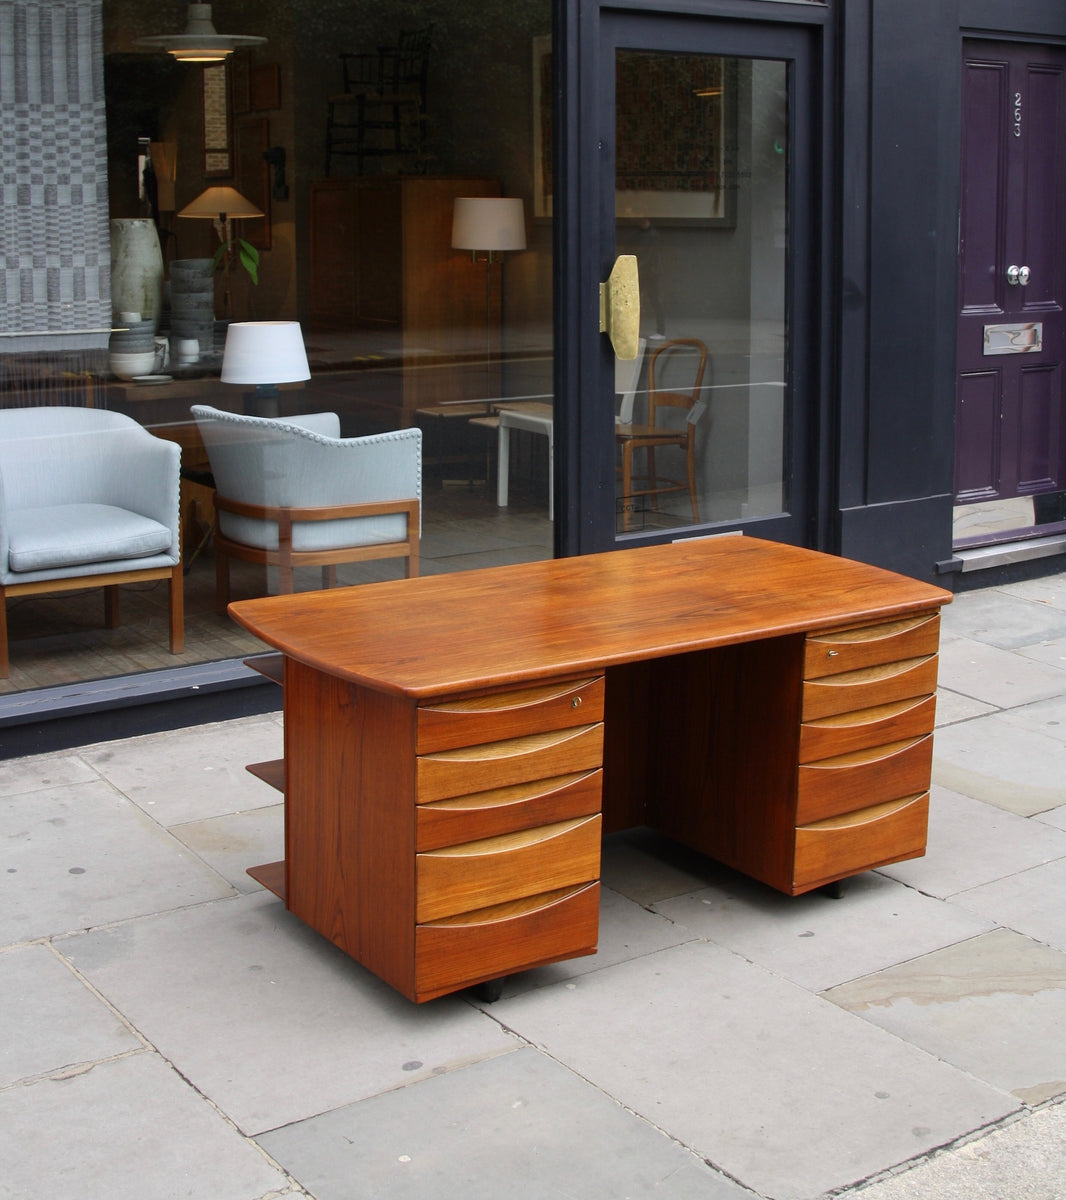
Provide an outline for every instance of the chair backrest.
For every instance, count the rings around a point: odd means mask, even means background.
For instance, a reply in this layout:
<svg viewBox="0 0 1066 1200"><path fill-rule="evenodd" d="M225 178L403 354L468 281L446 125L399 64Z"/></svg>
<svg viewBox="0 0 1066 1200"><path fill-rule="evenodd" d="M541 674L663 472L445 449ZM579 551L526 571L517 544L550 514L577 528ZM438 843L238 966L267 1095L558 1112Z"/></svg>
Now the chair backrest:
<svg viewBox="0 0 1066 1200"><path fill-rule="evenodd" d="M398 37L394 60L394 76L393 83L395 91L417 91L424 109L425 106L429 59L432 42L433 24L419 29L401 31Z"/></svg>
<svg viewBox="0 0 1066 1200"><path fill-rule="evenodd" d="M339 438L339 418L333 413L310 414L277 420L227 413L205 405L191 408L205 445L219 497L264 508L303 508L421 498L421 432L416 427L358 438ZM305 523L293 534L296 549L325 548L399 539L404 531L404 517L384 516ZM276 546L277 522L223 512L219 518L222 531L237 541L256 546Z"/></svg>
<svg viewBox="0 0 1066 1200"><path fill-rule="evenodd" d="M622 396L615 422L623 424L631 424L633 419L633 409L642 368L647 339L639 338L636 357L630 360L615 359L615 394Z"/></svg>
<svg viewBox="0 0 1066 1200"><path fill-rule="evenodd" d="M148 514L142 506L171 483L177 489L179 451L175 443L162 442L129 416L107 410L60 406L0 409L0 508L28 508L73 503L104 503ZM158 465L151 453L162 445L172 448L172 480L158 476Z"/></svg>
<svg viewBox="0 0 1066 1200"><path fill-rule="evenodd" d="M657 347L650 356L648 368L648 423L653 426L657 424L657 409L662 408L682 409L686 411L688 428L690 433L695 422L692 411L700 398L707 358L706 344L697 338L680 338L667 341Z"/></svg>

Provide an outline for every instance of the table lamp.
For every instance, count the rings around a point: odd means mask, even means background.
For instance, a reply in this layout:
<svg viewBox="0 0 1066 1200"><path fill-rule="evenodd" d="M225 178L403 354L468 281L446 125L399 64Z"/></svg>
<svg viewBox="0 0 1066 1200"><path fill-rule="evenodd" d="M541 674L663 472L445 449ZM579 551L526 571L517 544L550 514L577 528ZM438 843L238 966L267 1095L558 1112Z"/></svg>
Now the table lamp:
<svg viewBox="0 0 1066 1200"><path fill-rule="evenodd" d="M208 188L177 213L179 217L205 218L213 220L222 244L222 258L224 274L224 290L225 316L228 320L232 315L232 307L230 285L230 261L233 249L231 226L233 220L261 217L265 214L231 186L213 186ZM258 256L253 246L250 251L258 262Z"/></svg>
<svg viewBox="0 0 1066 1200"><path fill-rule="evenodd" d="M275 417L278 413L278 384L308 380L311 376L300 326L296 321L233 322L228 326L221 370L221 383L254 385L252 396L255 415Z"/></svg>

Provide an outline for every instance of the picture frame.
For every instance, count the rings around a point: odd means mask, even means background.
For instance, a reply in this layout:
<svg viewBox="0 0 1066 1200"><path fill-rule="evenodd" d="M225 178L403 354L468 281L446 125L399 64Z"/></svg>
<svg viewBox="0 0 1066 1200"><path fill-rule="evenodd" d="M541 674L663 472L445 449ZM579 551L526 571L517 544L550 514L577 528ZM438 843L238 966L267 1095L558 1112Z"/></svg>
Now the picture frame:
<svg viewBox="0 0 1066 1200"><path fill-rule="evenodd" d="M202 86L203 176L207 178L230 177L233 172L232 136L232 118L228 71L225 63L202 66Z"/></svg>
<svg viewBox="0 0 1066 1200"><path fill-rule="evenodd" d="M704 226L730 228L736 227L737 81L734 60L717 56L620 50L615 80L617 165L616 220L623 225ZM533 215L542 219L552 217L552 186L551 35L539 35L532 40L533 175ZM648 106L648 94L675 98L674 105Z"/></svg>
<svg viewBox="0 0 1066 1200"><path fill-rule="evenodd" d="M718 56L621 49L616 62L616 221L623 225L709 226L733 229L736 225L737 161L737 81L734 60ZM648 104L649 95L664 99L661 104Z"/></svg>

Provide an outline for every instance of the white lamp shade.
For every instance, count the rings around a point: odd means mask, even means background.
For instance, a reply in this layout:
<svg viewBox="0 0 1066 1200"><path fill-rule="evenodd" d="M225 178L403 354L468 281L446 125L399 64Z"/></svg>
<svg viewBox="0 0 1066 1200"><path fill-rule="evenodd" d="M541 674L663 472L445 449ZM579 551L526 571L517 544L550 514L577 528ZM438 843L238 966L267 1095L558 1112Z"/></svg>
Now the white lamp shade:
<svg viewBox="0 0 1066 1200"><path fill-rule="evenodd" d="M489 251L524 250L526 246L526 234L523 202L521 198L479 197L459 197L454 200L452 239L452 248Z"/></svg>
<svg viewBox="0 0 1066 1200"><path fill-rule="evenodd" d="M305 380L311 377L299 322L265 321L261 322L234 322L228 327L221 371L221 382L251 385L278 384Z"/></svg>

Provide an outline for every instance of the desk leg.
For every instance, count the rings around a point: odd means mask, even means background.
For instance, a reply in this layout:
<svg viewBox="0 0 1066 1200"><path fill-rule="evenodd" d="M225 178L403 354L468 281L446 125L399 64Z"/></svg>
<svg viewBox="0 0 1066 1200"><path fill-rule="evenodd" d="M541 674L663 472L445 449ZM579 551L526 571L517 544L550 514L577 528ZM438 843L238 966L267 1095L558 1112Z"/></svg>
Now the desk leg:
<svg viewBox="0 0 1066 1200"><path fill-rule="evenodd" d="M497 495L497 506L502 507L508 507L509 477L509 428L501 421L498 427Z"/></svg>

